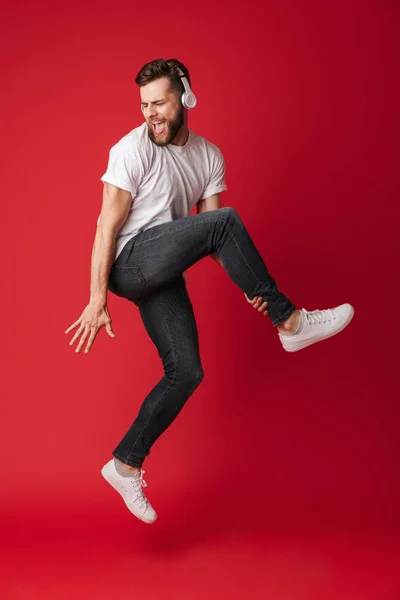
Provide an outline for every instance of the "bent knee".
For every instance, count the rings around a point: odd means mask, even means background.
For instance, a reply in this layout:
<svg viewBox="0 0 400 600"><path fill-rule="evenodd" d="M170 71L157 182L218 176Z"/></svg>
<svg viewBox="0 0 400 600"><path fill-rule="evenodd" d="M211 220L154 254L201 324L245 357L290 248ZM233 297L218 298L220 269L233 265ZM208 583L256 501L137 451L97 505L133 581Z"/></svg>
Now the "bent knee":
<svg viewBox="0 0 400 600"><path fill-rule="evenodd" d="M204 376L204 372L201 366L200 368L193 372L190 377L186 379L184 385L185 385L193 391L200 385L203 380Z"/></svg>
<svg viewBox="0 0 400 600"><path fill-rule="evenodd" d="M200 367L197 372L196 382L196 387L198 387L203 380L204 378L204 372L202 367L200 365Z"/></svg>
<svg viewBox="0 0 400 600"><path fill-rule="evenodd" d="M240 221L240 217L236 209L232 207L224 207L220 209L219 210L219 211L222 217L227 221Z"/></svg>
<svg viewBox="0 0 400 600"><path fill-rule="evenodd" d="M204 376L204 372L202 366L193 367L193 365L187 366L185 369L184 365L180 365L179 368L174 370L173 372L165 373L165 375L169 380L173 381L175 387L184 390L193 390L197 388L203 380Z"/></svg>
<svg viewBox="0 0 400 600"><path fill-rule="evenodd" d="M202 381L204 377L204 372L201 366L200 366L195 369L191 369L190 372L186 371L185 375L182 374L180 380L181 384L190 388L195 389L199 386Z"/></svg>
<svg viewBox="0 0 400 600"><path fill-rule="evenodd" d="M235 208L231 207L223 207L219 209L220 212L227 215L238 215L238 214Z"/></svg>

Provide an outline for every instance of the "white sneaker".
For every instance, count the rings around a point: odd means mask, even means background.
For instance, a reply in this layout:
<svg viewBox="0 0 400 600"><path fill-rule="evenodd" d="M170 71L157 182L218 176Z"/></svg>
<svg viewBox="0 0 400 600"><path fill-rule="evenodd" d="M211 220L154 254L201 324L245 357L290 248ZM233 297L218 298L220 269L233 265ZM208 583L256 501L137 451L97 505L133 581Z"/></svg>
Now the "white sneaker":
<svg viewBox="0 0 400 600"><path fill-rule="evenodd" d="M157 515L144 493L142 488L148 486L143 477L145 471L142 469L134 474L132 477L124 477L118 473L115 466L114 459L112 459L102 467L101 473L104 478L122 497L131 513L146 523L152 523L157 519Z"/></svg>
<svg viewBox="0 0 400 600"><path fill-rule="evenodd" d="M291 335L278 334L284 349L289 352L296 352L308 346L333 336L340 332L349 324L353 317L354 313L354 309L350 304L346 303L332 309L308 311L303 308L300 312L301 316L301 323L299 327L298 333Z"/></svg>

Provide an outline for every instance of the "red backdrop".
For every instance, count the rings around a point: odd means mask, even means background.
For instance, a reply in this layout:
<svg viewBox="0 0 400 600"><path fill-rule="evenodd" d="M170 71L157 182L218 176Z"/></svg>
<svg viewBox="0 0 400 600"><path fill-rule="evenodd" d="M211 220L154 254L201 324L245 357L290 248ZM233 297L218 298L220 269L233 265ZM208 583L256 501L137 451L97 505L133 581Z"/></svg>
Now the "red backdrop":
<svg viewBox="0 0 400 600"><path fill-rule="evenodd" d="M14 3L6 8L1 26L2 82L2 161L3 351L2 518L7 526L5 594L6 598L70 598L74 590L86 588L84 598L122 598L128 589L144 598L302 598L356 598L366 580L366 598L394 598L393 570L398 558L398 444L399 418L397 376L399 93L399 11L395 1L273 1L242 4L203 2L201 6L184 3ZM99 473L136 415L142 400L162 375L161 363L133 304L109 294L109 303L116 339L101 331L89 355L73 353L64 330L79 317L89 298L90 259L109 148L142 121L136 75L143 64L158 57L176 57L188 66L199 105L189 115L189 128L220 146L226 159L228 191L222 194L223 205L236 207L279 286L298 307L313 310L350 302L355 308L355 319L341 335L291 356L283 350L269 321L256 312L219 266L209 256L190 269L188 287L197 319L205 379L168 431L157 441L145 463L148 495L160 517L151 529L133 518ZM101 570L94 579L92 564Z"/></svg>

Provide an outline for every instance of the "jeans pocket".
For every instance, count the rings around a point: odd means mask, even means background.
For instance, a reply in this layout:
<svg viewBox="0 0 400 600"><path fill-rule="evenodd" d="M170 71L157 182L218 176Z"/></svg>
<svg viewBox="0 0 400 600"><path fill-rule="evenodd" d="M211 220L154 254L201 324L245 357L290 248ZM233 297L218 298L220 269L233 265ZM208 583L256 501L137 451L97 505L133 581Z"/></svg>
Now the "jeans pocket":
<svg viewBox="0 0 400 600"><path fill-rule="evenodd" d="M143 294L146 285L146 281L139 266L128 267L113 265L111 269L108 284L108 289L113 293L119 296L130 299L137 299Z"/></svg>

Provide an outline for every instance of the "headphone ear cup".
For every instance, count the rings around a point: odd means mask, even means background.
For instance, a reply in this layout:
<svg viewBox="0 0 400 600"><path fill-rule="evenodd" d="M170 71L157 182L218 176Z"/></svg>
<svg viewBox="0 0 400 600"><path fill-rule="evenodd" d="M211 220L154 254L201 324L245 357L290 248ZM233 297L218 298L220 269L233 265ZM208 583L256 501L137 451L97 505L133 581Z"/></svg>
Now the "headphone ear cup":
<svg viewBox="0 0 400 600"><path fill-rule="evenodd" d="M189 110L190 109L195 107L197 102L196 98L191 89L188 80L180 69L180 75L182 83L184 87L184 91L181 98L182 103L183 107Z"/></svg>
<svg viewBox="0 0 400 600"><path fill-rule="evenodd" d="M188 110L189 110L195 107L197 103L197 100L193 92L184 92L182 95L182 105Z"/></svg>

